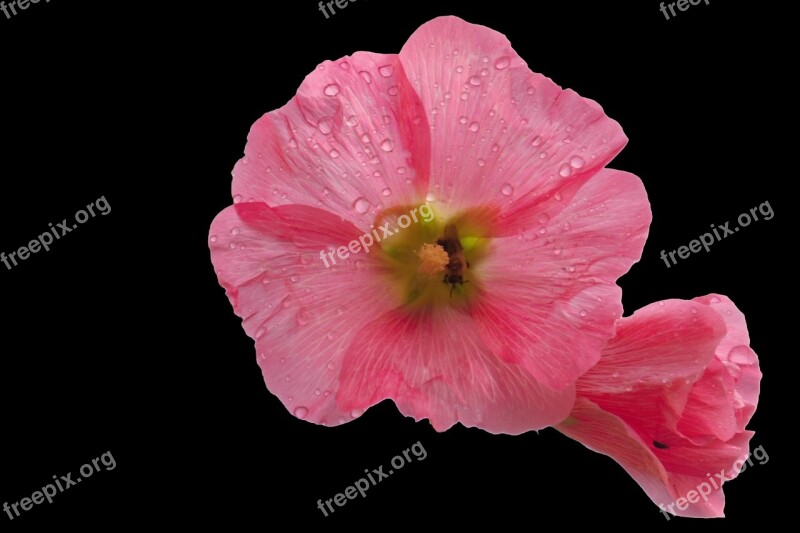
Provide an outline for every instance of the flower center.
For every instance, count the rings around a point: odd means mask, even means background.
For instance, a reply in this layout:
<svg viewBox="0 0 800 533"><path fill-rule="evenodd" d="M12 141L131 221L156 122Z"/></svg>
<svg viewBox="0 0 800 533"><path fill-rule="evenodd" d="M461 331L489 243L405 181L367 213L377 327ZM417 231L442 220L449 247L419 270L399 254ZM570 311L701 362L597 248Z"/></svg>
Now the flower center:
<svg viewBox="0 0 800 533"><path fill-rule="evenodd" d="M437 216L429 205L425 204L429 216L423 219L415 217L416 222L402 225L411 218L406 216L414 207L398 206L383 213L374 226L383 226L388 223L395 231L380 242L381 252L381 271L387 280L387 284L397 296L399 303L410 309L449 306L463 307L480 292L480 262L488 253L489 241L486 237L486 227L468 211L449 217Z"/></svg>

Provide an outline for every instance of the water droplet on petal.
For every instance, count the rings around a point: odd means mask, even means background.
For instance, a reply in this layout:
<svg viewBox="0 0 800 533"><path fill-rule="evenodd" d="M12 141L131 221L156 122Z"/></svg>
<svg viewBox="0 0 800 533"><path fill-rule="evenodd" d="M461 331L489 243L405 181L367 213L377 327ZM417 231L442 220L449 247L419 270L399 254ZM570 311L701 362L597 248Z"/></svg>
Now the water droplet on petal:
<svg viewBox="0 0 800 533"><path fill-rule="evenodd" d="M237 235L240 233L240 229L237 227L235 227L231 229L230 233L233 235Z"/></svg>
<svg viewBox="0 0 800 533"><path fill-rule="evenodd" d="M478 122L472 122L471 124L470 122L469 129L470 131L475 132L479 131L480 127Z"/></svg>
<svg viewBox="0 0 800 533"><path fill-rule="evenodd" d="M381 76L386 78L390 77L393 73L393 66L391 65L385 65L380 67L379 68L379 72Z"/></svg>
<svg viewBox="0 0 800 533"><path fill-rule="evenodd" d="M358 122L358 121L356 117L352 115L346 119L346 124L351 127L357 126Z"/></svg>
<svg viewBox="0 0 800 533"><path fill-rule="evenodd" d="M243 198L242 197L240 194L238 194L233 197L233 201L235 204L241 202Z"/></svg>
<svg viewBox="0 0 800 533"><path fill-rule="evenodd" d="M398 94L399 90L397 86L393 86L388 88L387 93L392 96L396 96Z"/></svg>
<svg viewBox="0 0 800 533"><path fill-rule="evenodd" d="M380 146L383 151L387 152L391 152L393 149L393 144L391 140L389 139L385 139L381 144Z"/></svg>
<svg viewBox="0 0 800 533"><path fill-rule="evenodd" d="M503 195L510 196L513 194L514 190L513 186L508 183L504 183L501 188L501 192Z"/></svg>
<svg viewBox="0 0 800 533"><path fill-rule="evenodd" d="M359 197L354 203L353 206L356 211L361 214L366 213L369 209L370 205L368 201L363 197Z"/></svg>
<svg viewBox="0 0 800 533"><path fill-rule="evenodd" d="M335 84L330 84L325 87L324 90L324 94L331 97L338 95L340 91L340 87L337 84L333 83Z"/></svg>
<svg viewBox="0 0 800 533"><path fill-rule="evenodd" d="M331 133L333 128L333 121L329 118L322 118L318 124L318 128L320 132L326 135Z"/></svg>
<svg viewBox="0 0 800 533"><path fill-rule="evenodd" d="M212 235L210 238L210 242L214 243L218 241L218 236L216 235Z"/></svg>
<svg viewBox="0 0 800 533"><path fill-rule="evenodd" d="M559 175L562 177L567 177L572 173L572 169L569 164L565 164L563 165L562 165L559 171Z"/></svg>
<svg viewBox="0 0 800 533"><path fill-rule="evenodd" d="M372 79L371 75L366 71L362 71L358 73L366 83L369 84L371 83Z"/></svg>
<svg viewBox="0 0 800 533"><path fill-rule="evenodd" d="M506 56L502 56L495 61L495 65L494 65L496 69L501 70L508 68L510 65L510 58Z"/></svg>
<svg viewBox="0 0 800 533"><path fill-rule="evenodd" d="M391 195L392 193L391 189L387 188L386 188L382 190L382 195L387 197Z"/></svg>
<svg viewBox="0 0 800 533"><path fill-rule="evenodd" d="M426 201L429 202L434 202L436 201L436 197L434 193L432 192L428 192L426 196Z"/></svg>
<svg viewBox="0 0 800 533"><path fill-rule="evenodd" d="M569 162L570 166L576 169L582 168L584 166L585 162L583 158L579 156L573 156L570 160Z"/></svg>
<svg viewBox="0 0 800 533"><path fill-rule="evenodd" d="M307 324L310 320L310 316L307 310L306 309L302 309L297 315L296 317L296 321L299 326L303 326Z"/></svg>
<svg viewBox="0 0 800 533"><path fill-rule="evenodd" d="M304 419L308 414L308 410L305 406L299 406L294 409L294 416L295 416L300 419Z"/></svg>
<svg viewBox="0 0 800 533"><path fill-rule="evenodd" d="M474 75L470 77L468 81L470 85L474 86L478 86L481 84L481 80L479 76Z"/></svg>
<svg viewBox="0 0 800 533"><path fill-rule="evenodd" d="M358 408L354 408L356 409L351 410L350 414L352 418L356 418L360 417L363 413L364 412L363 409Z"/></svg>
<svg viewBox="0 0 800 533"><path fill-rule="evenodd" d="M479 158L477 162L480 167L482 167L486 165L486 161L485 160L481 158L480 160Z"/></svg>

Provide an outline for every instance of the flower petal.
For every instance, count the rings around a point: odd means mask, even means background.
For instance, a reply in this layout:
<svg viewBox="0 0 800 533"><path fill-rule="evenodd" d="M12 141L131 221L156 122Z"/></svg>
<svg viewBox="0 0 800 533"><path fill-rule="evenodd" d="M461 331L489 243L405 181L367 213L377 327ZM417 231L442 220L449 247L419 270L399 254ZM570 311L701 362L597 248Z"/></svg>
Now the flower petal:
<svg viewBox="0 0 800 533"><path fill-rule="evenodd" d="M483 344L467 314L451 307L425 313L408 313L402 309L391 312L367 324L357 335L345 358L338 400L343 408L362 409L388 398L394 399L401 411L417 419L428 418L438 431L444 431L457 422L481 428L493 433L516 434L554 424L568 414L574 400L574 387L568 387L558 392L551 391L537 383L530 375L518 366L501 361Z"/></svg>
<svg viewBox="0 0 800 533"><path fill-rule="evenodd" d="M631 174L605 168L591 178L560 212L539 214L537 223L515 238L493 239L493 251L475 272L485 287L485 297L478 302L473 313L485 342L506 360L521 364L542 383L557 390L574 381L598 361L602 347L614 333L614 323L622 313L621 292L615 281L640 257L651 219L649 204L640 180Z"/></svg>
<svg viewBox="0 0 800 533"><path fill-rule="evenodd" d="M244 157L235 165L232 192L234 199L263 201L271 206L290 204L318 206L339 214L365 229L372 221L376 212L388 198L393 203L412 203L426 191L430 159L429 135L418 97L410 85L396 56L359 52L350 57L324 62L303 81L296 96L282 108L266 114L253 125L249 134Z"/></svg>
<svg viewBox="0 0 800 533"><path fill-rule="evenodd" d="M750 340L744 315L728 297L714 293L706 296L695 298L694 301L702 303L717 311L725 321L727 328L725 337L717 348L716 356L730 373L737 378L733 389L727 389L728 393L733 395L732 403L736 410L737 423L739 427L744 427L751 418L757 406L760 392L760 383L762 376L757 355L749 346Z"/></svg>
<svg viewBox="0 0 800 533"><path fill-rule="evenodd" d="M704 473L699 476L684 475L668 473L648 443L644 442L639 434L619 417L601 408L586 398L579 397L569 418L555 428L594 451L609 456L622 466L641 487L654 503L665 509L671 510L673 514L690 517L722 517L725 499L723 490L710 490L707 501L700 500L696 503L687 503L687 508L682 510L673 504L680 498L686 498L689 492L708 480Z"/></svg>
<svg viewBox="0 0 800 533"><path fill-rule="evenodd" d="M571 90L563 90L548 78L532 72L512 48L505 36L486 27L468 23L456 17L438 17L423 25L411 36L400 53L400 59L413 86L420 96L431 130L431 189L440 201L451 204L455 211L485 202L495 202L509 208L508 199L538 198L575 182L582 182L608 163L622 148L627 141L618 123L607 117L597 103L581 97Z"/></svg>
<svg viewBox="0 0 800 533"><path fill-rule="evenodd" d="M350 410L340 410L335 401L344 353L362 324L388 311L394 304L373 270L376 266L370 254L362 253L325 268L319 252L355 239L360 233L352 224L322 210L304 206L287 206L272 208L258 202L237 204L222 211L212 223L210 242L212 261L237 315L243 318L243 326L248 335L255 340L258 359L267 386L295 416L320 424L336 425L352 419Z"/></svg>

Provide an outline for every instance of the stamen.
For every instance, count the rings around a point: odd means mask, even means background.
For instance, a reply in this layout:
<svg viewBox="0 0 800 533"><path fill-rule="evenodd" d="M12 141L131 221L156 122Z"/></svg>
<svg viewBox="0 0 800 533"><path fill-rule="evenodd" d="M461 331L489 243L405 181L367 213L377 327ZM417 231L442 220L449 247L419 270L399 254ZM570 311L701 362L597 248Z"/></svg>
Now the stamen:
<svg viewBox="0 0 800 533"><path fill-rule="evenodd" d="M426 276L433 276L444 271L449 261L449 256L443 247L437 244L433 244L425 243L416 253L420 260L419 271Z"/></svg>

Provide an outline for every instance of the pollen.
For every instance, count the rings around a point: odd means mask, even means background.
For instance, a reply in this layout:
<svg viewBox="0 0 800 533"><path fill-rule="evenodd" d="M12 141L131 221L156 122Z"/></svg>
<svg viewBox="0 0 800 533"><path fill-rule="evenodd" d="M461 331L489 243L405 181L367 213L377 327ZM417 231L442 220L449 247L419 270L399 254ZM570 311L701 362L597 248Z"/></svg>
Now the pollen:
<svg viewBox="0 0 800 533"><path fill-rule="evenodd" d="M445 270L449 260L448 254L443 247L437 244L433 244L425 243L416 253L420 260L419 271L426 276L433 276Z"/></svg>

